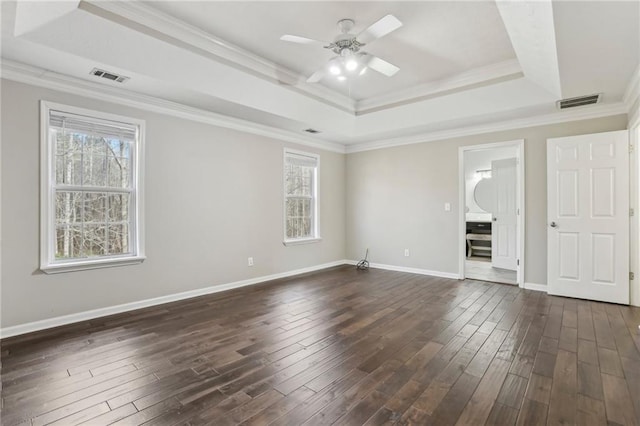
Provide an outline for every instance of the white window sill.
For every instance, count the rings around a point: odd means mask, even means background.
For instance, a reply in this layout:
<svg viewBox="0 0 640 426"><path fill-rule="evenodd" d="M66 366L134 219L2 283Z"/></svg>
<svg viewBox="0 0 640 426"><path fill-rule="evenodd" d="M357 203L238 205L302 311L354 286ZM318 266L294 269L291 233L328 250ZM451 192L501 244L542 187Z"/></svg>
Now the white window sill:
<svg viewBox="0 0 640 426"><path fill-rule="evenodd" d="M70 272L94 269L140 264L147 258L143 256L134 256L132 257L113 258L103 259L94 259L83 261L63 262L45 265L41 266L40 270L47 274L52 274Z"/></svg>
<svg viewBox="0 0 640 426"><path fill-rule="evenodd" d="M292 246L296 245L307 244L316 243L322 241L322 238L318 237L314 238L303 238L299 239L287 240L283 241L284 246Z"/></svg>

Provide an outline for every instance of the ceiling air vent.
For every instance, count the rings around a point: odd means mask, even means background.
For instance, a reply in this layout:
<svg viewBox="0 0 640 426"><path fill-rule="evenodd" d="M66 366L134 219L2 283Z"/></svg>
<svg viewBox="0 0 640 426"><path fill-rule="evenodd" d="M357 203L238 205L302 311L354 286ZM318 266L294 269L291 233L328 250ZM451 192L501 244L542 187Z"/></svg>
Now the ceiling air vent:
<svg viewBox="0 0 640 426"><path fill-rule="evenodd" d="M602 94L593 94L595 95L590 95L565 99L557 101L557 107L562 110L564 109L595 104L599 102Z"/></svg>
<svg viewBox="0 0 640 426"><path fill-rule="evenodd" d="M320 131L312 128L307 128L309 129L305 129L304 131L309 133L314 134L320 133Z"/></svg>
<svg viewBox="0 0 640 426"><path fill-rule="evenodd" d="M129 77L119 75L103 70L96 68L95 68L89 73L92 75L103 78L113 81L117 82L122 83L129 79Z"/></svg>

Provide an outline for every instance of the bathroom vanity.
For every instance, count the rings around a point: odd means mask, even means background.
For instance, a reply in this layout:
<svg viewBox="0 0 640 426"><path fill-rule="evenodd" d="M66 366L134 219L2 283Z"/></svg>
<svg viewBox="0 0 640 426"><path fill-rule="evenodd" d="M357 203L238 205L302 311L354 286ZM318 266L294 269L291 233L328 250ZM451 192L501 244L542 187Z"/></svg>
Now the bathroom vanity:
<svg viewBox="0 0 640 426"><path fill-rule="evenodd" d="M473 221L466 220L466 233L467 253L467 257L480 256L491 258L492 242L492 235L491 228L492 224L491 220L477 220Z"/></svg>

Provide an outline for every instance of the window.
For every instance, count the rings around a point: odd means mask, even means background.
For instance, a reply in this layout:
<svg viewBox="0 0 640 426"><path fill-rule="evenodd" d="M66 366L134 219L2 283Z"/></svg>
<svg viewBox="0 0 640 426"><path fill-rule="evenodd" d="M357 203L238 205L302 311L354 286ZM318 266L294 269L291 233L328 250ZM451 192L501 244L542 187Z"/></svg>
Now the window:
<svg viewBox="0 0 640 426"><path fill-rule="evenodd" d="M317 182L319 162L319 156L312 154L289 150L285 150L284 159L284 223L284 244L293 244L319 241L318 223Z"/></svg>
<svg viewBox="0 0 640 426"><path fill-rule="evenodd" d="M41 229L41 269L48 273L61 272L140 262L144 259L142 245L142 201L141 174L143 121L50 103L43 101L41 107L42 120L41 163L42 218Z"/></svg>

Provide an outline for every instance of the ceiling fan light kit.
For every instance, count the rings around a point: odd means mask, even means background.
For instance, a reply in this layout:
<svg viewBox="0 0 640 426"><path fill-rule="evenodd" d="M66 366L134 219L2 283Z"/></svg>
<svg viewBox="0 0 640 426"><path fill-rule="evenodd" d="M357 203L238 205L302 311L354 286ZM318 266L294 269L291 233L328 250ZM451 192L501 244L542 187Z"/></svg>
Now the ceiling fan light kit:
<svg viewBox="0 0 640 426"><path fill-rule="evenodd" d="M338 55L330 60L327 64L308 78L307 82L314 83L318 82L328 75L333 76L339 81L345 81L350 77L358 77L364 75L369 67L386 76L390 77L399 71L398 67L388 62L366 52L360 52L361 47L382 37L402 26L401 22L392 15L387 15L356 35L350 33L355 24L354 19L343 19L337 22L337 27L340 32L331 43L327 43L295 35L283 35L280 40L301 44L320 45Z"/></svg>

